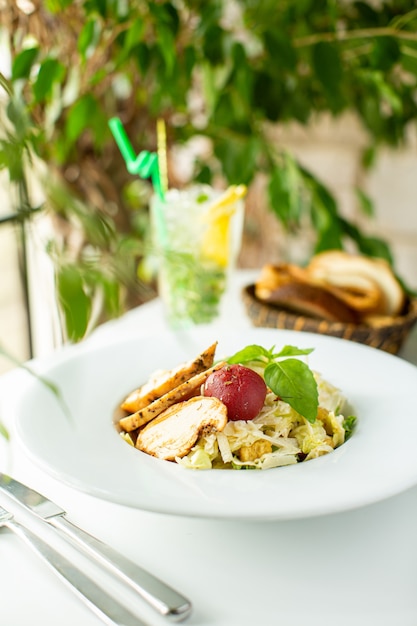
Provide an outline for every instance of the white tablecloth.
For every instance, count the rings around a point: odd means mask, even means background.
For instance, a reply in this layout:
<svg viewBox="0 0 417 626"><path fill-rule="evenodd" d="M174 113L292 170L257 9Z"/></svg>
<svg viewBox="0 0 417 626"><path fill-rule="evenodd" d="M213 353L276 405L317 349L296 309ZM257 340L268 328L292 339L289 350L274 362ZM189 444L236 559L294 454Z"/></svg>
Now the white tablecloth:
<svg viewBox="0 0 417 626"><path fill-rule="evenodd" d="M186 623L192 626L259 626L265 624L292 626L353 626L417 626L417 487L383 502L345 513L294 521L253 522L192 519L142 512L91 497L66 486L37 467L24 455L13 433L13 415L8 412L8 400L19 393L20 369L0 377L0 418L11 429L12 439L8 446L0 437L0 469L31 485L63 506L72 520L125 554L182 592L192 600L194 611ZM0 626L31 626L35 623L44 626L98 626L102 622L75 597L17 537L5 531L0 531ZM157 299L98 329L88 341L100 343L111 337L141 330L147 335L165 327L160 303ZM249 274L243 273L237 285L233 309L228 320L222 322L243 330L250 326L238 296L239 287L248 280ZM413 333L401 355L417 365L417 335ZM158 626L166 622L149 611L144 611L150 625Z"/></svg>

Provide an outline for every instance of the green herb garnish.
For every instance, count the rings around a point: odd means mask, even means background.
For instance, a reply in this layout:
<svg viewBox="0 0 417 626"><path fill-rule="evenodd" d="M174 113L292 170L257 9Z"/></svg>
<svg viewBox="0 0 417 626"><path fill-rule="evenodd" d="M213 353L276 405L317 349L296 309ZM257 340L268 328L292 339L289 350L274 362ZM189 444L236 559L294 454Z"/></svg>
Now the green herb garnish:
<svg viewBox="0 0 417 626"><path fill-rule="evenodd" d="M233 364L238 363L243 365L252 363L258 367L264 368L264 378L267 385L279 398L286 402L296 411L311 423L315 422L318 409L318 393L317 384L312 371L305 363L293 357L310 354L314 349L300 349L296 347L287 345L279 352L274 353L275 345L269 350L257 345L249 345L229 358L228 363Z"/></svg>
<svg viewBox="0 0 417 626"><path fill-rule="evenodd" d="M355 428L357 419L356 416L351 415L351 416L346 417L343 422L343 427L345 431L345 441L349 439L353 433L354 429Z"/></svg>

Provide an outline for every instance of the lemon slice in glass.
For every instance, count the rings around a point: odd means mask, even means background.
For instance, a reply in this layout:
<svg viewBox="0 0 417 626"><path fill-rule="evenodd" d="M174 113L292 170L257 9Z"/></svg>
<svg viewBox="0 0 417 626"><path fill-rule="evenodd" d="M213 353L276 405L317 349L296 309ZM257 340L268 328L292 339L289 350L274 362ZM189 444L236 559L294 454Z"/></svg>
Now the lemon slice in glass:
<svg viewBox="0 0 417 626"><path fill-rule="evenodd" d="M230 232L231 220L236 210L236 203L245 195L247 190L245 185L230 186L226 192L215 201L209 209L205 216L205 220L207 223L207 228L204 234L202 244L201 251L202 257L214 263L223 269L228 266L230 254Z"/></svg>

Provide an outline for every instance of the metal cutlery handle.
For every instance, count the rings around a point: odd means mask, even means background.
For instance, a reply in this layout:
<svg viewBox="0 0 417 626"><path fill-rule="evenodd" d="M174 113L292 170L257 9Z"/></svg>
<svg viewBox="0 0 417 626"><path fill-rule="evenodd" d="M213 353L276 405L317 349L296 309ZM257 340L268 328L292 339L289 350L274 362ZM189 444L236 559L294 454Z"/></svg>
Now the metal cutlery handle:
<svg viewBox="0 0 417 626"><path fill-rule="evenodd" d="M160 613L174 620L183 620L190 614L192 607L190 601L172 588L106 544L81 529L60 514L46 519L50 524L64 532L74 545L81 549L100 564L105 567L108 571L122 580Z"/></svg>
<svg viewBox="0 0 417 626"><path fill-rule="evenodd" d="M3 523L21 537L59 576L76 594L102 621L110 626L146 626L146 624L123 606L114 598L107 595L105 591L73 564L39 537L11 518Z"/></svg>
<svg viewBox="0 0 417 626"><path fill-rule="evenodd" d="M65 516L65 511L55 503L36 491L7 475L0 473L0 491L34 515L62 532L69 541L78 549L86 554L113 576L121 581L143 599L161 615L178 621L184 619L190 614L192 607L190 601L175 590L116 551L70 522Z"/></svg>

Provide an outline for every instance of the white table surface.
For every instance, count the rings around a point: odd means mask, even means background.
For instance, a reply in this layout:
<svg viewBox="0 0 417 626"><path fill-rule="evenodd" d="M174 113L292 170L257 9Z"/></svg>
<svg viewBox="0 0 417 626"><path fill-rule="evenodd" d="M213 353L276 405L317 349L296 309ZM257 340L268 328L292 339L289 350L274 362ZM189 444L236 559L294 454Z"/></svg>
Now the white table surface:
<svg viewBox="0 0 417 626"><path fill-rule="evenodd" d="M19 393L20 369L0 376L0 418L10 429L12 437L8 446L0 436L0 471L9 473L58 502L72 520L111 545L182 592L193 601L193 613L184 623L190 626L259 626L269 624L287 626L352 626L417 626L417 487L377 504L344 513L294 521L254 522L191 519L139 511L97 499L68 487L45 473L24 455L13 432L13 416L8 409L8 401ZM0 532L0 626L57 626L99 626L102 622L72 594L36 556L14 535L5 530ZM141 329L146 335L164 329L164 322L160 302L155 300L98 329L87 341L101 342ZM238 295L240 283L236 287L233 310L227 323L243 330L250 327ZM402 357L417 365L417 333L414 332L401 353ZM144 607L144 615L151 626L168 623ZM242 273L239 278L242 284L248 281L250 273Z"/></svg>

